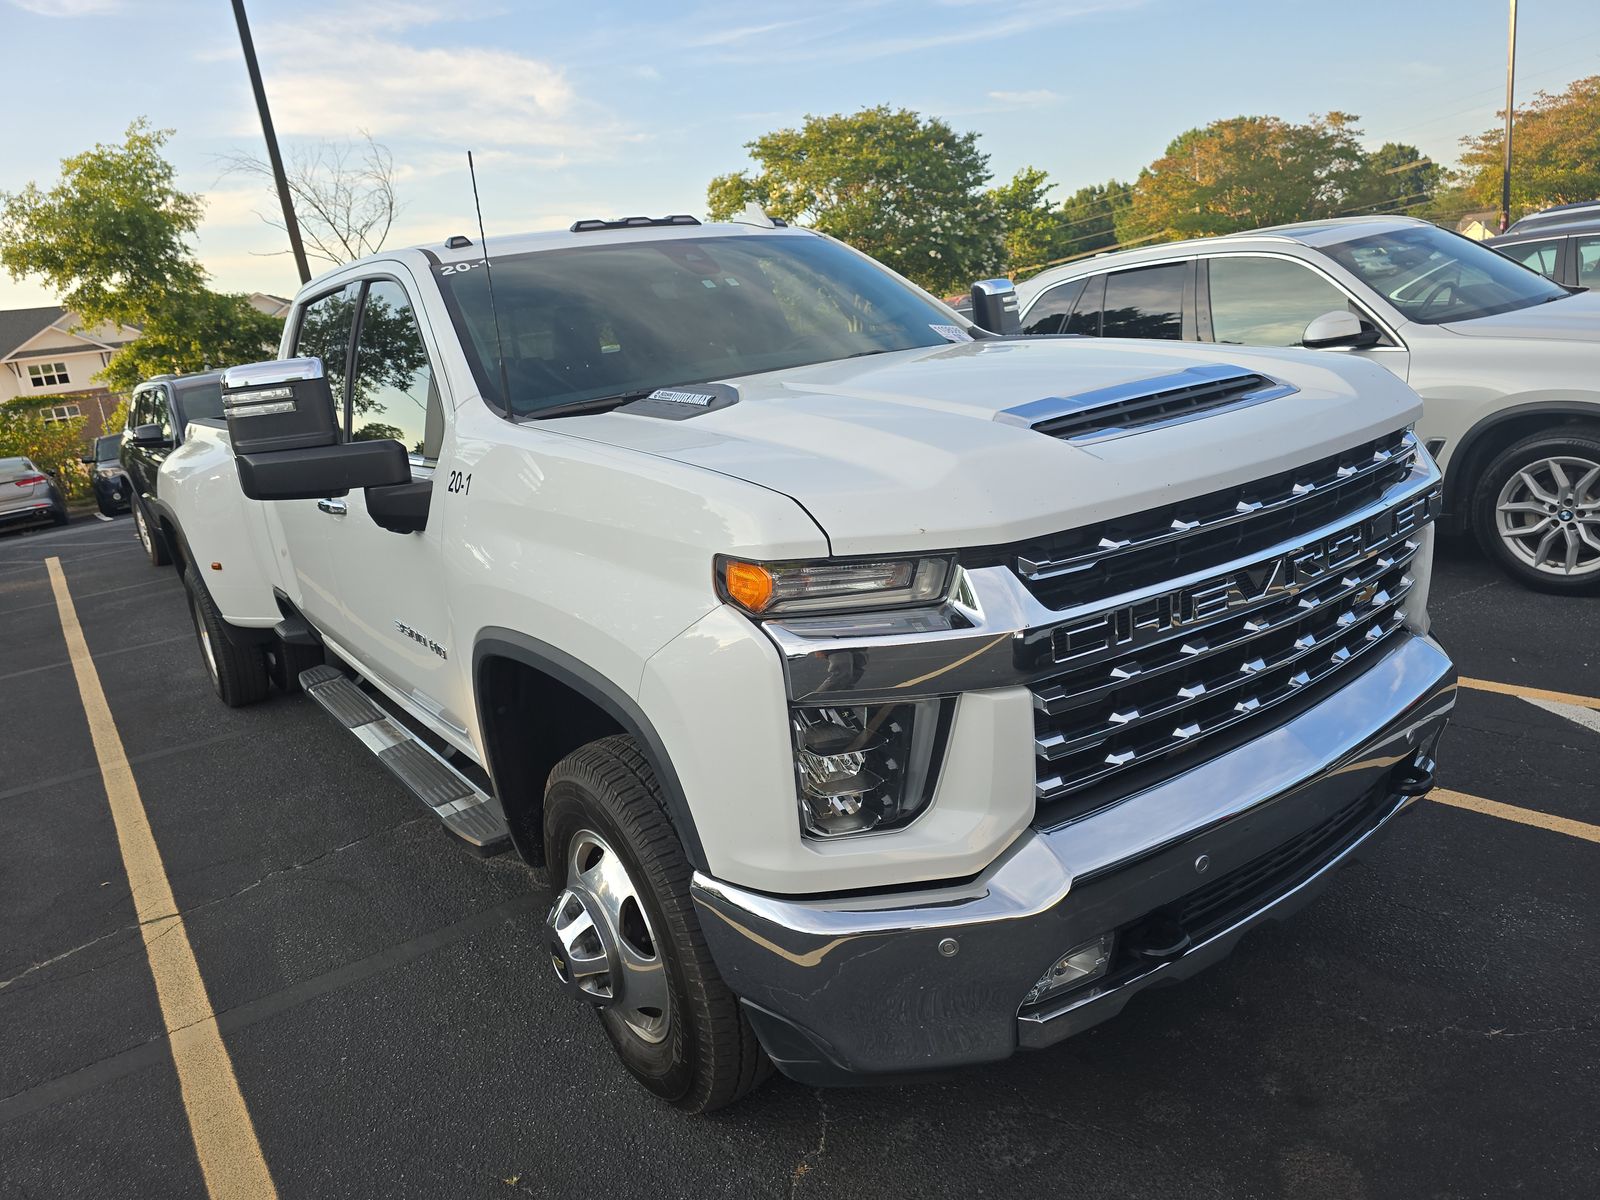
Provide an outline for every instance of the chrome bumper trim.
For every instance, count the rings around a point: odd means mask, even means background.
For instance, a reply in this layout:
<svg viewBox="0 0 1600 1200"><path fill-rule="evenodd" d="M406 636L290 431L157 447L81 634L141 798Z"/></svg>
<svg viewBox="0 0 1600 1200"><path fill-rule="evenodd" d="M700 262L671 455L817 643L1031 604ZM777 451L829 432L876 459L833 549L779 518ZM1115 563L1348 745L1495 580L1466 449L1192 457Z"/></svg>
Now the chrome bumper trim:
<svg viewBox="0 0 1600 1200"><path fill-rule="evenodd" d="M1053 830L1028 829L981 877L965 883L883 895L801 900L756 893L696 873L691 889L709 945L730 988L760 1011L805 1032L823 1058L849 1073L885 1074L996 1060L1024 1045L1044 1044L1116 1013L1132 993L1162 978L1180 978L1189 968L1149 973L1044 1020L1019 1021L1020 1000L1047 965L1069 947L1133 921L1198 889L1195 860L1204 853L1217 879L1261 857L1384 785L1397 766L1432 751L1454 705L1455 671L1447 656L1428 638L1410 634L1323 702L1256 738L1095 814ZM1299 884L1199 947L1193 970L1217 958L1252 924L1279 915L1309 888ZM955 955L939 951L946 938L958 943Z"/></svg>

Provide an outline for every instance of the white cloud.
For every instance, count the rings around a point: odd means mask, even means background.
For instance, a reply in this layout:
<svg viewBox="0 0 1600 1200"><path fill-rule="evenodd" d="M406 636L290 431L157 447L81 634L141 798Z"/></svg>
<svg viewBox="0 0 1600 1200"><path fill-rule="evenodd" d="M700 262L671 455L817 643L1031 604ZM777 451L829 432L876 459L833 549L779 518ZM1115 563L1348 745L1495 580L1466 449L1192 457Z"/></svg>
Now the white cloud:
<svg viewBox="0 0 1600 1200"><path fill-rule="evenodd" d="M1018 91L991 91L987 93L989 99L1007 107L1018 108L1029 108L1055 104L1064 100L1063 96L1049 89L1034 89Z"/></svg>
<svg viewBox="0 0 1600 1200"><path fill-rule="evenodd" d="M14 6L35 14L50 17L72 18L110 13L123 7L123 0L10 0Z"/></svg>
<svg viewBox="0 0 1600 1200"><path fill-rule="evenodd" d="M438 8L404 4L344 6L290 23L265 22L256 31L270 88L275 124L282 136L346 139L365 129L380 141L423 140L461 146L488 145L561 148L576 157L599 157L635 136L598 106L581 98L565 70L549 62L493 46L413 45L402 35L449 19ZM237 132L244 136L253 130L253 114L241 113Z"/></svg>

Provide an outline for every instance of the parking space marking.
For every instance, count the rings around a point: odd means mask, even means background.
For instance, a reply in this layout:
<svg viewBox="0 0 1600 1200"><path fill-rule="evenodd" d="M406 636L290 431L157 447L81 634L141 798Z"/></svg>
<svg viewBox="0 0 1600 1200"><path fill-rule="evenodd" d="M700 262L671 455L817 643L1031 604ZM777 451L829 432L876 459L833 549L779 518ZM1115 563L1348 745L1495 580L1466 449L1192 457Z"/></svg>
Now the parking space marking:
<svg viewBox="0 0 1600 1200"><path fill-rule="evenodd" d="M1570 836L1600 844L1600 825L1557 816L1446 789L1435 789L1428 794L1429 799L1442 804Z"/></svg>
<svg viewBox="0 0 1600 1200"><path fill-rule="evenodd" d="M1561 717L1591 731L1600 733L1600 710L1580 706L1565 702L1528 697L1522 697L1526 702L1542 710Z"/></svg>
<svg viewBox="0 0 1600 1200"><path fill-rule="evenodd" d="M1463 677L1458 680L1459 686L1477 690L1520 697L1526 699L1537 699L1569 704L1592 709L1600 709L1600 698L1551 690Z"/></svg>
<svg viewBox="0 0 1600 1200"><path fill-rule="evenodd" d="M214 1198L275 1198L276 1192L215 1017L122 742L104 694L58 557L45 559L55 601L114 822L120 850L166 1028L190 1130L209 1195Z"/></svg>

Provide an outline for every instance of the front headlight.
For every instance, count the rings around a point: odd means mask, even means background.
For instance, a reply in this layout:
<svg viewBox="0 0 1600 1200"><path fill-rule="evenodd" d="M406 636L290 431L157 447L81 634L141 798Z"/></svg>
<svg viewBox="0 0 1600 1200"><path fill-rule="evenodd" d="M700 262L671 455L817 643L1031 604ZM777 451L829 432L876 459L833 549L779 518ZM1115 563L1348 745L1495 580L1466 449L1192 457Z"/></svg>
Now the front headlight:
<svg viewBox="0 0 1600 1200"><path fill-rule="evenodd" d="M791 710L797 790L802 828L807 837L825 838L901 828L913 821L931 800L954 701L922 700L902 703L797 707Z"/></svg>
<svg viewBox="0 0 1600 1200"><path fill-rule="evenodd" d="M719 555L714 563L718 596L748 613L759 616L903 608L936 604L946 596L953 574L953 562L949 557L929 556L906 558L837 559L771 563L758 563Z"/></svg>

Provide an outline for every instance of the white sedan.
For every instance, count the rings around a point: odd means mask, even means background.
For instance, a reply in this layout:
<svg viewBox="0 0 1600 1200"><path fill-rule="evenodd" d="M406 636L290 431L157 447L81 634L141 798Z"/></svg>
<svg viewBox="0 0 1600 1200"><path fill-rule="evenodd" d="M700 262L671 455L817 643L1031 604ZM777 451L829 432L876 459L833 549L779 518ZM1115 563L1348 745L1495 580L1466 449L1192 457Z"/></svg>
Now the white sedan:
<svg viewBox="0 0 1600 1200"><path fill-rule="evenodd" d="M1047 271L1018 285L1023 333L1171 339L1259 346L1298 346L1367 357L1407 381L1426 402L1418 432L1445 470L1447 524L1473 530L1489 554L1514 577L1543 591L1600 592L1600 295L1564 288L1470 240L1410 217L1334 219L1108 254Z"/></svg>

